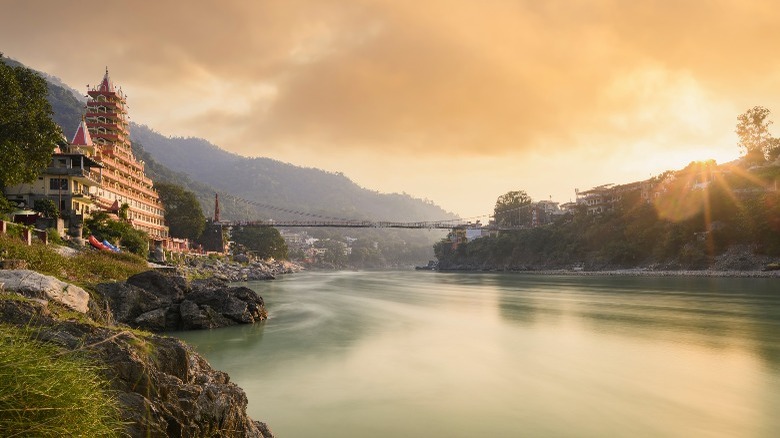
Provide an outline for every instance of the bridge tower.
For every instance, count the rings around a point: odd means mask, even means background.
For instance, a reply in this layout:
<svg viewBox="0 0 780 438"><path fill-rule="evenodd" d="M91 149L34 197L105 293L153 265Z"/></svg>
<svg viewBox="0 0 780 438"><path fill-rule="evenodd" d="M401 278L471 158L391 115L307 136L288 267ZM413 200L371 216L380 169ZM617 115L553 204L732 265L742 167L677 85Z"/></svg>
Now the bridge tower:
<svg viewBox="0 0 780 438"><path fill-rule="evenodd" d="M220 222L220 213L219 200L218 193L215 193L215 201L214 218L214 222Z"/></svg>

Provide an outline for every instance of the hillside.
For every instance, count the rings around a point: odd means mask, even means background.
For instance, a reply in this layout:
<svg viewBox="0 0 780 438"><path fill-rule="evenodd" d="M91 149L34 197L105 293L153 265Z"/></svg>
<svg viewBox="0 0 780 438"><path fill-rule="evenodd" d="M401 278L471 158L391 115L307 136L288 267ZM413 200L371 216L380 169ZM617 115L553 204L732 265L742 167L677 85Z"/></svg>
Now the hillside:
<svg viewBox="0 0 780 438"><path fill-rule="evenodd" d="M453 218L454 216L437 206L404 194L383 194L360 187L343 174L327 172L319 169L301 167L267 158L249 158L230 153L200 138L171 138L165 137L145 126L134 125L131 132L134 142L141 144L152 158L168 168L188 175L215 188L222 193L229 193L242 198L291 210L353 219L372 219L410 221L432 220ZM260 208L261 217L279 219L301 217L276 210Z"/></svg>

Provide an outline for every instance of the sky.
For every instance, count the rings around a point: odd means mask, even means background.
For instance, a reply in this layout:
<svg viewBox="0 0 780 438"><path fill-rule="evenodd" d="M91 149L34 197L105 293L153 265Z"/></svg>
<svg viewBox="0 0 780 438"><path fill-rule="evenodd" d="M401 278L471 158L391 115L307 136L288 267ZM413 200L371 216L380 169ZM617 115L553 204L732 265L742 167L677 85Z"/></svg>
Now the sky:
<svg viewBox="0 0 780 438"><path fill-rule="evenodd" d="M774 0L622 0L322 0L118 1L0 0L0 51L79 90L98 83L106 67L128 97L131 119L168 136L203 137L224 149L246 156L260 156L345 174L360 185L381 192L403 192L432 201L465 218L490 213L498 196L510 190L525 190L534 200L574 201L575 192L603 184L636 181L707 158L726 163L740 156L735 129L737 115L758 104L780 114L779 8Z"/></svg>

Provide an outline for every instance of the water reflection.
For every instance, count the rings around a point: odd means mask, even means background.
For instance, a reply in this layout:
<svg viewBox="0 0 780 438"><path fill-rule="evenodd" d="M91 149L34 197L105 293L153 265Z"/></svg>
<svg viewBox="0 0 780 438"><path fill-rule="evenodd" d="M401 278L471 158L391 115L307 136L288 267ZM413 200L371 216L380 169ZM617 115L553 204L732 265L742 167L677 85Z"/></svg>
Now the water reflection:
<svg viewBox="0 0 780 438"><path fill-rule="evenodd" d="M649 340L693 344L716 349L738 348L760 356L771 367L780 367L780 343L777 335L780 331L780 297L775 291L777 279L613 277L546 277L542 276L494 274L492 278L498 297L499 314L509 322L527 325L542 324L547 326L560 324L563 319L575 320L592 331Z"/></svg>

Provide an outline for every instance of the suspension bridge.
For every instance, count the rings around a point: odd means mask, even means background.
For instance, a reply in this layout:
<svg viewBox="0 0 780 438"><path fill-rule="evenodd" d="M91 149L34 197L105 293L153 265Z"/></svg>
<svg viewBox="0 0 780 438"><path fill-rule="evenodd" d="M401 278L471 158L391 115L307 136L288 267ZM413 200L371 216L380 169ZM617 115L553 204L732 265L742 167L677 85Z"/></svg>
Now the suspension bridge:
<svg viewBox="0 0 780 438"><path fill-rule="evenodd" d="M220 219L219 194L215 198L215 206L214 223L224 226L233 227L267 227L290 228L379 228L445 230L457 228L482 228L481 219L490 219L490 215L484 215L467 218L462 218L426 221L386 221L360 220L341 218L294 210L249 200L229 194L223 194L224 197L260 208L281 212L290 215L303 216L306 219L294 220L273 220L233 221Z"/></svg>

